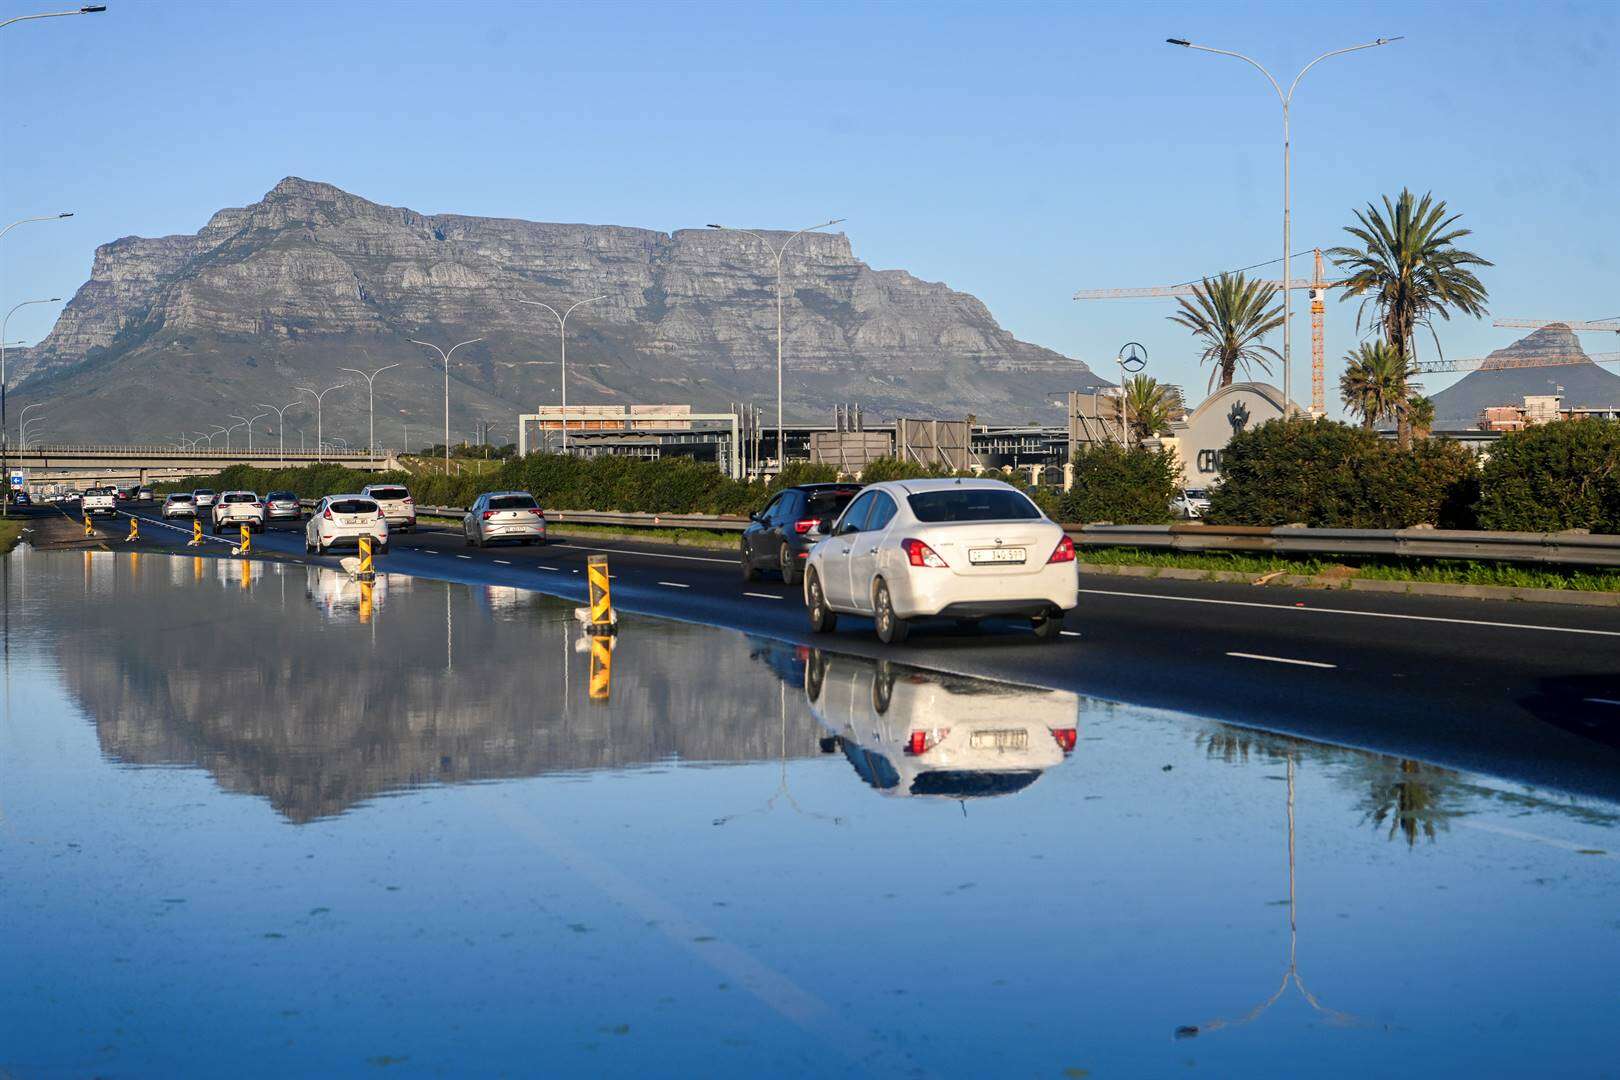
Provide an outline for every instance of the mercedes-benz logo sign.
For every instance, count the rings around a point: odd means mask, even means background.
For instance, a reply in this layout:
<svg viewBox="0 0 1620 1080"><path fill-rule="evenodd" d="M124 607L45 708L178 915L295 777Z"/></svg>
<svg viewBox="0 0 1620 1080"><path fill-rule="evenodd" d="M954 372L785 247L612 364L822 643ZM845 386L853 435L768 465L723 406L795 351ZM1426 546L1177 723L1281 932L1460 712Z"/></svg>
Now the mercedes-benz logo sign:
<svg viewBox="0 0 1620 1080"><path fill-rule="evenodd" d="M1117 360L1123 370L1130 373L1138 373L1144 368L1147 361L1147 350L1140 344L1133 341L1123 346L1120 351Z"/></svg>

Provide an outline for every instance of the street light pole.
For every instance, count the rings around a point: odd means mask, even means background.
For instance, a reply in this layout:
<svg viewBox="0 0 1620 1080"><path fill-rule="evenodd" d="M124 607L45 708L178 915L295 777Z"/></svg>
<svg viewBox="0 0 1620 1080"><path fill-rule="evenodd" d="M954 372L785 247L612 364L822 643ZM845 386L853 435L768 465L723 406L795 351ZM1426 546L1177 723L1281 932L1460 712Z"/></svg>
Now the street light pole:
<svg viewBox="0 0 1620 1080"><path fill-rule="evenodd" d="M417 339L409 339L414 343L431 348L441 356L444 368L444 456L446 476L449 476L450 434L449 384L450 358L456 350L463 346L484 340L480 338L475 338L456 344L447 352L435 344Z"/></svg>
<svg viewBox="0 0 1620 1080"><path fill-rule="evenodd" d="M734 231L748 234L761 241L773 255L776 281L777 363L777 452L779 470L785 467L787 458L784 438L783 397L783 308L784 300L782 276L783 258L788 247L803 234L842 223L847 219L840 218L800 229L777 247L760 233L745 229L736 229L717 224L708 224L709 228L724 231Z"/></svg>
<svg viewBox="0 0 1620 1080"><path fill-rule="evenodd" d="M20 425L24 425L28 422L26 418L29 411L35 409L44 407L43 401L25 406L19 414L19 421ZM22 444L22 448L26 450L26 443L19 428L19 440Z"/></svg>
<svg viewBox="0 0 1620 1080"><path fill-rule="evenodd" d="M278 416L278 456L280 465L285 466L284 433L284 411L302 403L300 399L279 408L265 403L256 403L256 407L275 412Z"/></svg>
<svg viewBox="0 0 1620 1080"><path fill-rule="evenodd" d="M605 299L606 295L577 302L561 314L549 305L542 302L518 299L518 303L545 308L558 320L561 351L560 356L561 366L562 442L564 455L568 453L568 420L566 370L566 335L565 328L567 319L578 307Z"/></svg>
<svg viewBox="0 0 1620 1080"><path fill-rule="evenodd" d="M395 363L379 368L369 374L359 369L343 368L341 370L355 373L367 379L368 393L368 451L374 469L376 464L376 448L374 418L374 405L373 382L376 376L385 371L402 365Z"/></svg>
<svg viewBox="0 0 1620 1080"><path fill-rule="evenodd" d="M212 435L208 433L198 431L194 431L191 433L199 437L197 441L203 439L207 439L210 451L212 448ZM195 440L192 446L195 447Z"/></svg>
<svg viewBox="0 0 1620 1080"><path fill-rule="evenodd" d="M28 440L27 428L29 424L38 423L43 423L46 418L40 416L27 421L24 421L20 430L20 449L27 450Z"/></svg>
<svg viewBox="0 0 1620 1080"><path fill-rule="evenodd" d="M322 405L325 394L333 390L346 386L348 384L336 384L318 392L309 387L294 387L297 391L311 393L316 399L317 403L317 460L323 460L322 437Z"/></svg>
<svg viewBox="0 0 1620 1080"><path fill-rule="evenodd" d="M41 13L14 17L0 22L0 28L19 22L47 18L98 13L104 13L107 9L105 4L90 4L72 10Z"/></svg>
<svg viewBox="0 0 1620 1080"><path fill-rule="evenodd" d="M0 320L0 483L4 483L9 491L10 476L9 467L9 443L6 413L6 398L7 384L5 355L6 345L5 328L12 314L23 307L35 304L59 302L60 298L46 298L23 301L17 304ZM10 499L0 500L0 517L6 516Z"/></svg>
<svg viewBox="0 0 1620 1080"><path fill-rule="evenodd" d="M1291 286L1290 267L1291 255L1290 166L1290 112L1292 97L1305 73L1322 61L1334 56L1381 46L1404 39L1397 36L1330 51L1317 57L1300 70L1285 94L1278 82L1265 67L1250 57L1236 52L1195 44L1185 39L1167 38L1166 43L1181 47L1240 59L1260 71L1266 78L1276 93L1282 107L1283 129L1283 233L1282 272L1284 312L1283 389L1285 418L1291 413Z"/></svg>

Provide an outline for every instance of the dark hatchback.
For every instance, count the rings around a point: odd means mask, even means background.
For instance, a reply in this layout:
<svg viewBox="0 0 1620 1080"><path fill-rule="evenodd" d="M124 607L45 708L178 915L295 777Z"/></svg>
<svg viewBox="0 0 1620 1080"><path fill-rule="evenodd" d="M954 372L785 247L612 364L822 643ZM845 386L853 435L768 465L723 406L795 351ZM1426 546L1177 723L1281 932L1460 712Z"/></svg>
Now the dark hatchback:
<svg viewBox="0 0 1620 1080"><path fill-rule="evenodd" d="M782 489L762 511L751 515L751 521L741 539L740 559L744 581L756 581L761 571L779 571L787 584L796 584L802 576L802 564L814 542L808 534L819 523L822 534L829 530L832 522L860 490L861 485L853 483L825 483L803 485Z"/></svg>

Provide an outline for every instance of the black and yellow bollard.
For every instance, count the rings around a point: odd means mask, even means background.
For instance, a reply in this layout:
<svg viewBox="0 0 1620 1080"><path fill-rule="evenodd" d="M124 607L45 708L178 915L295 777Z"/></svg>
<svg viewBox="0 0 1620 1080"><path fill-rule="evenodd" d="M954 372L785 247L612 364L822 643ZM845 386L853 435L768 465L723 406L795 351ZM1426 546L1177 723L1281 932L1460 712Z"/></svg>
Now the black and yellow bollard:
<svg viewBox="0 0 1620 1080"><path fill-rule="evenodd" d="M139 527L139 520L136 516L130 515L129 532L125 539L125 542L131 542L140 540Z"/></svg>
<svg viewBox="0 0 1620 1080"><path fill-rule="evenodd" d="M587 572L589 595L589 631L594 634L612 634L616 628L616 616L612 608L608 560L606 555L594 554L588 557Z"/></svg>
<svg viewBox="0 0 1620 1080"><path fill-rule="evenodd" d="M617 638L605 635L593 634L590 638L590 655L589 698L593 701L606 701L610 699L612 670L612 652Z"/></svg>
<svg viewBox="0 0 1620 1080"><path fill-rule="evenodd" d="M242 524L239 531L240 541L239 547L232 554L237 554L246 555L251 553L251 543L252 531L250 526L246 524Z"/></svg>
<svg viewBox="0 0 1620 1080"><path fill-rule="evenodd" d="M370 622L373 610L374 596L373 598L374 584L369 581L361 581L358 614L360 624L366 624Z"/></svg>
<svg viewBox="0 0 1620 1080"><path fill-rule="evenodd" d="M89 513L83 514L83 531L86 538L95 536L93 525Z"/></svg>
<svg viewBox="0 0 1620 1080"><path fill-rule="evenodd" d="M193 517L193 524L192 537L187 546L200 547L203 543L203 525L199 518Z"/></svg>
<svg viewBox="0 0 1620 1080"><path fill-rule="evenodd" d="M372 538L363 536L359 538L359 563L355 577L362 581L374 581L375 575L373 556L373 543Z"/></svg>

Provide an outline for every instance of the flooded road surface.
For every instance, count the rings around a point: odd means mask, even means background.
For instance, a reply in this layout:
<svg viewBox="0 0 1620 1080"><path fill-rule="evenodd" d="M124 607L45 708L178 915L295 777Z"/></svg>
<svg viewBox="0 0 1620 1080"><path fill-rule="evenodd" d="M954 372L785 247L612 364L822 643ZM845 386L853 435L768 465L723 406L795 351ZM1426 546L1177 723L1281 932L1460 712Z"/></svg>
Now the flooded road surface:
<svg viewBox="0 0 1620 1080"><path fill-rule="evenodd" d="M1600 1075L1615 1062L1611 1017L1620 985L1620 844L1612 805L1168 714L784 646L728 631L628 617L612 650L581 641L568 605L519 590L386 578L368 591L326 568L125 554L43 555L20 550L4 565L5 681L0 753L0 1076L414 1074L1115 1076L1122 1075Z"/></svg>

